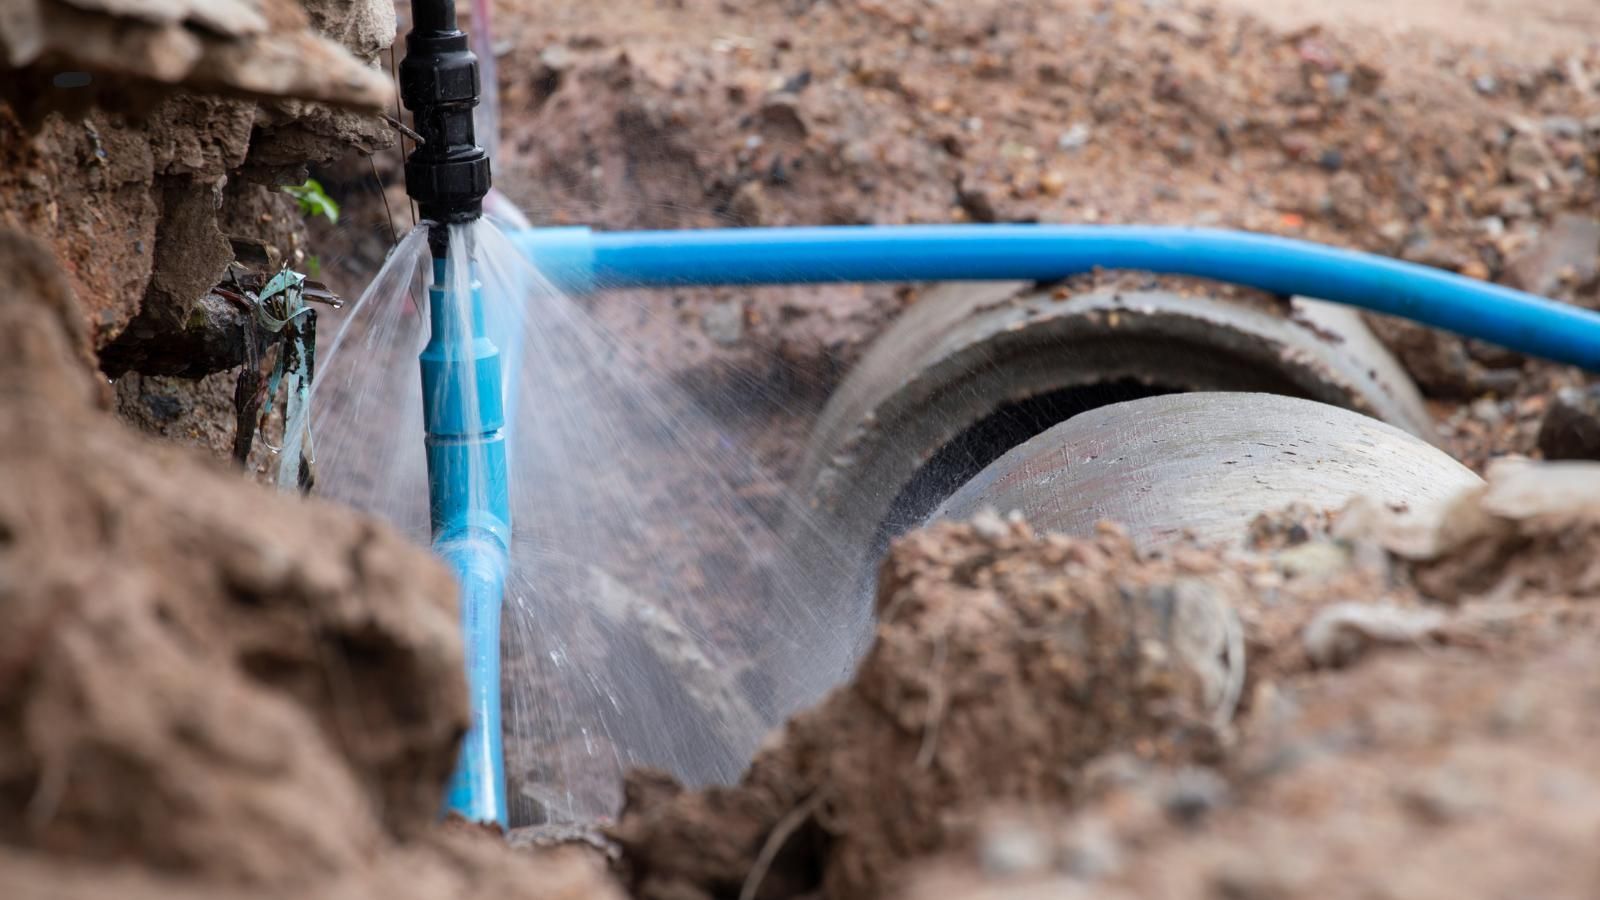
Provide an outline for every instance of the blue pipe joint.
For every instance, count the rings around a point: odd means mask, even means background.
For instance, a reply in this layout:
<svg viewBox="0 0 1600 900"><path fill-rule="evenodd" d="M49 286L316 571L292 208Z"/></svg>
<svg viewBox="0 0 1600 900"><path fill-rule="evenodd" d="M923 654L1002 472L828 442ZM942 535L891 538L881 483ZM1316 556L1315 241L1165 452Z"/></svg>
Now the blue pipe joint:
<svg viewBox="0 0 1600 900"><path fill-rule="evenodd" d="M489 336L482 286L470 278L455 279L446 260L436 260L429 300L430 337L419 358L422 380L433 547L458 576L471 721L446 798L450 809L473 821L507 824L500 693L499 660L501 607L507 569L511 521L501 352Z"/></svg>
<svg viewBox="0 0 1600 900"><path fill-rule="evenodd" d="M420 356L430 488L430 518L435 544L456 540L476 532L489 532L504 546L510 546L510 510L501 352L487 334L481 285L472 280L466 299L452 296L446 262L435 261L435 283L429 290L430 337Z"/></svg>

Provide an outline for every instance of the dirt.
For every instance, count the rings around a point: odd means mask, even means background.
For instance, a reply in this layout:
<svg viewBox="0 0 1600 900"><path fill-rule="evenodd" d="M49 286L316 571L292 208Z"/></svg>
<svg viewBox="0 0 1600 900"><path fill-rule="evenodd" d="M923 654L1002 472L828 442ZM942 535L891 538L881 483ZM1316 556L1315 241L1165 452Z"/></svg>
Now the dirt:
<svg viewBox="0 0 1600 900"><path fill-rule="evenodd" d="M0 232L0 265L12 278L0 305L0 459L9 477L0 499L0 595L11 623L0 643L0 791L0 876L9 897L230 896L468 897L489 890L512 897L606 896L603 871L594 857L570 852L510 854L493 835L439 829L437 809L467 715L453 581L443 565L383 525L329 504L300 501L250 484L193 451L159 445L130 431L107 412L108 392L82 348L82 322L66 281L42 247L10 232Z"/></svg>
<svg viewBox="0 0 1600 900"><path fill-rule="evenodd" d="M1377 251L1486 278L1529 284L1584 305L1600 305L1590 245L1583 265L1545 265L1563 213L1594 223L1600 56L1571 29L1594 20L1591 4L1557 0L1511 15L1505 4L1426 3L1386 21L1376 3L1339 10L1238 1L1213 7L1180 3L1082 2L919 4L897 0L739 4L694 0L594 9L560 0L503 0L497 22L505 139L497 179L538 221L614 228L969 221L1150 222L1241 227ZM784 435L762 444L767 462L785 470L815 402L914 292L886 287L754 291L675 291L668 299L626 295L604 300L601 314L686 377L714 384L727 368L804 388L774 407L799 423L760 422ZM1440 405L1442 438L1480 468L1491 456L1534 452L1543 395L1582 380L1577 374L1391 320L1375 327ZM668 302L673 313L641 327L633 309ZM1470 416L1470 401L1488 396L1510 412ZM738 329L713 327L729 308L743 315Z"/></svg>
<svg viewBox="0 0 1600 900"><path fill-rule="evenodd" d="M1507 454L1534 453L1555 391L1583 384L1580 373L1383 321L1377 326L1432 398L1443 440L1491 478L1422 529L1379 509L1265 511L1238 554L1190 545L1145 557L1114 527L1074 540L989 517L907 536L884 566L875 641L856 678L772 735L740 785L689 792L659 773L636 772L611 839L511 849L493 833L435 822L466 709L449 574L386 527L333 507L258 490L198 454L138 437L110 409L186 443L225 448L226 383L132 372L108 387L95 354L127 334L131 359L154 360L232 254L223 236L252 236L294 261L318 254L271 185L322 152L379 141L373 122L286 100L159 98L146 114L0 112L0 225L37 233L45 249L0 231L0 463L0 592L10 613L0 663L0 879L15 896L849 898L881 896L1594 896L1600 774L1592 760L1598 474L1593 468L1489 465ZM1452 3L1322 5L1230 0L1214 8L1159 2L670 2L599 5L561 0L501 0L506 143L498 178L540 221L617 227L997 220L1170 222L1245 227L1375 250L1600 306L1592 240L1600 150L1600 56L1580 34L1597 13L1582 0ZM608 296L593 309L699 396L724 398L714 418L780 474L790 469L825 393L917 289L874 286ZM343 18L317 2L309 19L370 62L383 37L370 3Z"/></svg>
<svg viewBox="0 0 1600 900"><path fill-rule="evenodd" d="M129 17L122 5L16 0L14 27L26 30L39 15L42 55L13 70L8 57L0 108L0 224L47 240L63 264L85 320L86 345L103 353L107 375L172 376L175 355L185 354L183 377L163 392L177 404L156 431L198 436L231 426L232 412L211 402L211 387L198 379L239 366L238 353L197 355L181 332L194 326L198 306L236 258L232 238L270 248L273 265L308 266L304 226L294 201L272 188L304 181L306 166L386 146L388 129L371 111L389 100L386 80L368 66L391 37L375 24L394 20L387 0L347 4L271 2L264 13L269 29L257 35L250 4L198 12L180 0ZM205 47L196 73L148 76L187 42ZM299 53L294 72L321 70L318 80L251 81ZM50 87L49 80L63 68L85 69L89 81L81 91ZM175 94L160 83L181 78L207 86L223 81L215 95ZM312 33L312 20L330 27L343 46ZM135 39L149 29L164 29L162 41L148 46ZM359 112L306 100L342 100L365 108ZM94 48L118 39L126 43L118 53L102 53ZM128 420L149 423L145 410L134 407Z"/></svg>
<svg viewBox="0 0 1600 900"><path fill-rule="evenodd" d="M1583 685L1593 678L1597 584L1591 566L1600 467L1496 467L1488 483L1407 526L1396 512L1359 503L1331 518L1295 509L1256 523L1257 550L1231 557L1187 546L1166 557L1140 557L1113 527L1091 540L1035 535L1022 523L990 519L936 526L899 541L883 571L877 640L856 679L772 740L738 787L685 793L659 775L636 774L616 837L636 897L1252 896L1588 896L1599 882L1588 848L1600 816L1600 776L1583 741L1596 722Z"/></svg>
<svg viewBox="0 0 1600 900"><path fill-rule="evenodd" d="M997 810L967 852L916 874L899 896L920 898L1143 897L1591 897L1600 881L1591 853L1600 783L1585 737L1595 726L1592 704L1582 698L1595 673L1593 614L1587 610L1530 627L1527 647L1449 648L1387 654L1359 667L1285 687L1271 697L1275 710L1243 737L1234 762L1220 773L1123 767L1080 812L1060 818Z"/></svg>

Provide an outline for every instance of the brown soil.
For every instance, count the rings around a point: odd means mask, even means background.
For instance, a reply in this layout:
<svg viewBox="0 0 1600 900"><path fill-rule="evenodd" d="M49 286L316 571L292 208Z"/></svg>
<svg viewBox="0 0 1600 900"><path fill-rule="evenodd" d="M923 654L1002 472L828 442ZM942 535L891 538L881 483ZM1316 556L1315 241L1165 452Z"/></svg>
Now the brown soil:
<svg viewBox="0 0 1600 900"><path fill-rule="evenodd" d="M438 562L380 524L325 503L306 503L249 484L213 463L136 436L104 412L108 394L82 351L82 324L65 280L39 245L0 231L0 264L11 287L0 300L0 464L9 476L0 499L0 593L9 623L0 642L0 864L6 896L468 897L488 890L510 897L604 896L607 890L593 861L561 854L539 864L511 854L482 833L440 834L433 823L467 715L452 579Z"/></svg>
<svg viewBox="0 0 1600 900"><path fill-rule="evenodd" d="M307 166L387 146L388 129L369 108L388 99L386 80L368 67L392 36L382 30L393 9L386 1L273 0L205 11L212 4L178 0L129 13L128 4L19 0L4 38L45 47L44 55L21 69L0 73L0 226L35 235L49 245L63 266L87 326L83 335L112 379L131 374L135 384L118 390L118 404L128 420L161 435L226 451L234 413L218 401L218 382L203 383L204 375L239 367L244 342L224 334L225 353L200 356L182 333L196 330L200 304L236 258L232 238L260 245L272 259L265 267L310 265L304 227L294 201L272 188L304 181ZM221 95L178 93L150 80L152 70L177 76L172 67L191 43L206 57L187 80L226 91ZM266 70L303 54L281 91L227 91L239 79L263 84ZM259 14L269 22L266 35L234 35L221 20L252 19ZM74 91L51 87L51 77L62 71L86 70L87 86ZM346 99L367 111L353 112L297 98ZM139 375L183 377L148 391ZM312 35L312 22L343 43L342 47ZM158 29L163 36L141 41L140 36Z"/></svg>
<svg viewBox="0 0 1600 900"><path fill-rule="evenodd" d="M1583 0L1546 0L1541 5L1423 2L1385 20L1375 3L1337 10L1239 0L1219 6L1101 0L924 4L900 0L734 4L704 0L607 6L551 0L501 0L498 22L505 143L498 181L539 221L621 227L966 221L1153 222L1243 227L1373 250L1598 305L1595 242L1583 235L1572 245L1553 224L1566 211L1591 224L1600 146L1600 55L1575 31L1597 15ZM601 315L668 366L715 387L726 368L802 389L769 405L778 413L752 427L768 463L785 470L809 423L807 410L914 291L884 287L823 287L764 291L676 291L671 314L640 325L636 305L668 301L616 295L601 302ZM1390 320L1375 323L1439 406L1442 435L1469 463L1533 448L1547 392L1580 376Z"/></svg>
<svg viewBox="0 0 1600 900"><path fill-rule="evenodd" d="M736 788L684 793L658 775L636 775L618 828L628 882L638 897L1107 896L1588 896L1598 882L1589 847L1600 816L1600 777L1583 740L1597 722L1586 694L1599 622L1586 602L1600 594L1591 570L1600 468L1495 469L1489 485L1402 529L1394 512L1356 504L1326 532L1305 529L1301 512L1258 524L1257 534L1296 533L1298 538L1234 558L1182 547L1167 558L1140 558L1114 529L1091 541L1033 535L1022 523L943 524L900 541L883 571L878 639L855 681L788 725ZM1562 533L1561 567L1527 548Z"/></svg>
<svg viewBox="0 0 1600 900"><path fill-rule="evenodd" d="M217 438L204 402L197 423L161 413L167 383L140 377L109 391L89 354L144 320L156 335L182 323L225 259L218 176L251 169L269 182L318 146L364 139L312 109L177 98L140 121L101 112L28 123L0 110L0 224L38 231L49 249L0 235L0 470L0 591L8 617L0 658L0 883L20 897L570 897L1169 896L1594 896L1600 777L1593 756L1599 476L1592 468L1501 468L1430 527L1403 526L1380 508L1272 513L1255 525L1251 550L1230 557L1196 546L1145 558L1110 526L1090 541L1040 535L993 517L908 536L884 567L876 640L857 677L771 739L739 786L690 792L648 771L630 780L615 881L587 846L514 851L481 830L434 825L465 709L449 575L387 528L333 507L262 492L191 454L140 439L105 411L115 401L196 444ZM1215 9L1156 2L594 2L501 0L507 141L501 181L541 219L612 227L982 220L1153 221L1242 226L1378 250L1599 305L1591 233L1600 153L1600 57L1575 34L1596 15L1583 0L1416 4L1396 26L1384 4L1357 2L1334 24L1308 5L1232 0ZM745 384L751 404L716 412L780 472L794 463L814 405L915 289L863 288L675 292L670 317L642 317L628 295L595 301L598 314L704 397ZM1552 388L1581 381L1576 373L1383 322L1379 327L1435 399L1444 437L1470 462L1531 449ZM293 258L297 228L276 220L283 202L255 186L247 208Z"/></svg>

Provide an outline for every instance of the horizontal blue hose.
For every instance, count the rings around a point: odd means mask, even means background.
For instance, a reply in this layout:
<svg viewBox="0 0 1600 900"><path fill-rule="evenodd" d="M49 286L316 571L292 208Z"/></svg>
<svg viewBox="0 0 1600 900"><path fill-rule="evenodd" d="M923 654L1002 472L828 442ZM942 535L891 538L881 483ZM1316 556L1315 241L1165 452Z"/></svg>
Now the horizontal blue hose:
<svg viewBox="0 0 1600 900"><path fill-rule="evenodd" d="M951 280L1054 280L1101 268L1191 276L1244 285L1278 294L1314 297L1398 316L1531 355L1600 371L1600 314L1505 287L1390 258L1281 237L1221 230L1146 226L972 225L964 226L871 226L595 232L582 228L531 229L515 236L521 247L557 286L575 293L607 288Z"/></svg>

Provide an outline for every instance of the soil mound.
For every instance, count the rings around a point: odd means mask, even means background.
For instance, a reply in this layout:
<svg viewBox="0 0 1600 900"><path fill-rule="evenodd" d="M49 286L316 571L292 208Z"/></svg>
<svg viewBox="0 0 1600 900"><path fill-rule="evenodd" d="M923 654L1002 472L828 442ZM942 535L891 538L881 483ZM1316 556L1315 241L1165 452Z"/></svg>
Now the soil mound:
<svg viewBox="0 0 1600 900"><path fill-rule="evenodd" d="M830 899L877 896L894 865L944 846L956 815L1002 800L1055 804L1073 801L1080 787L1077 769L1112 747L1133 747L1147 760L1212 759L1237 699L1243 668L1241 633L1232 611L1246 590L1243 580L1212 557L1140 560L1127 536L1109 527L1093 541L1034 535L1025 524L990 517L973 524L943 524L902 540L886 564L878 598L877 640L854 681L816 708L795 718L736 788L684 794L662 776L639 773L629 785L629 803L615 834L628 860L632 886L639 897L782 897L819 889Z"/></svg>
<svg viewBox="0 0 1600 900"><path fill-rule="evenodd" d="M1496 467L1487 484L1435 509L1397 511L1360 502L1332 516L1298 508L1263 517L1251 528L1252 550L1226 556L1185 545L1165 557L1142 557L1111 527L1092 542L1034 535L1019 521L939 525L901 540L882 573L877 641L855 681L789 724L736 788L687 793L660 776L636 775L616 834L630 886L639 897L1112 896L1276 897L1488 894L1586 896L1596 882L1586 847L1599 816L1600 772L1584 754L1582 735L1595 726L1579 686L1592 679L1595 630L1590 544L1600 467L1521 465ZM1563 809L1542 819L1540 793L1571 782Z"/></svg>
<svg viewBox="0 0 1600 900"><path fill-rule="evenodd" d="M601 870L589 860L555 863L519 855L481 833L439 834L433 825L467 714L452 579L440 564L384 526L329 504L302 501L260 488L195 455L137 437L101 409L107 393L83 351L80 318L66 282L42 248L10 232L0 232L0 270L9 273L11 289L0 297L0 466L8 475L0 500L0 602L9 623L0 638L0 804L16 814L0 817L0 878L8 897L299 897L606 896Z"/></svg>

